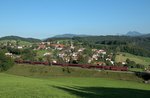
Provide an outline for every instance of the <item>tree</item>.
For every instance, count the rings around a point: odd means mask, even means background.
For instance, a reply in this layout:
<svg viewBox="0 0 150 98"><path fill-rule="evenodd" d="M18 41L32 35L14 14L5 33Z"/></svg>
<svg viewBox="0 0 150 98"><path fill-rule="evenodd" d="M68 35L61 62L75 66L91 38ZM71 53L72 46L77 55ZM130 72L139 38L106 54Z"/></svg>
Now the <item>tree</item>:
<svg viewBox="0 0 150 98"><path fill-rule="evenodd" d="M120 52L120 48L119 45L116 49L116 52Z"/></svg>
<svg viewBox="0 0 150 98"><path fill-rule="evenodd" d="M42 62L44 60L42 59L44 58L40 57L39 56L38 61Z"/></svg>
<svg viewBox="0 0 150 98"><path fill-rule="evenodd" d="M49 66L53 65L52 64L52 55L53 54L49 53L46 55L45 56Z"/></svg>
<svg viewBox="0 0 150 98"><path fill-rule="evenodd" d="M107 66L112 66L112 64L109 60L105 60L107 61L105 62Z"/></svg>
<svg viewBox="0 0 150 98"><path fill-rule="evenodd" d="M0 51L0 71L5 71L12 67L14 65L14 61L11 59L12 58L4 55L6 54L2 51Z"/></svg>
<svg viewBox="0 0 150 98"><path fill-rule="evenodd" d="M86 55L91 57L93 54L91 48L86 48L83 52L83 54L87 54Z"/></svg>
<svg viewBox="0 0 150 98"><path fill-rule="evenodd" d="M136 68L139 68L143 69L144 67L144 65L140 64L136 64Z"/></svg>
<svg viewBox="0 0 150 98"><path fill-rule="evenodd" d="M81 54L79 54L78 57L78 63L83 64L87 64L89 59L89 56Z"/></svg>
<svg viewBox="0 0 150 98"><path fill-rule="evenodd" d="M119 66L123 66L124 65L120 62L116 63L115 65Z"/></svg>
<svg viewBox="0 0 150 98"><path fill-rule="evenodd" d="M130 60L130 59L127 58L126 60L127 64L127 66L132 68L135 67L136 67L136 63L135 62Z"/></svg>
<svg viewBox="0 0 150 98"><path fill-rule="evenodd" d="M30 49L25 49L23 52L22 59L23 57L23 61L24 60L34 61L35 60L36 52Z"/></svg>
<svg viewBox="0 0 150 98"><path fill-rule="evenodd" d="M17 40L16 43L17 46L19 46L20 40Z"/></svg>

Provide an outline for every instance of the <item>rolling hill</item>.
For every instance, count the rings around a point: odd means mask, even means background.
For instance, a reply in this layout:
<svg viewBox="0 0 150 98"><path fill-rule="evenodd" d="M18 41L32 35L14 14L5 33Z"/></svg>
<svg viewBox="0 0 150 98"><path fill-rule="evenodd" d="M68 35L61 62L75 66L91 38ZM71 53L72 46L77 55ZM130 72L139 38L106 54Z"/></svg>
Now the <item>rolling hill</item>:
<svg viewBox="0 0 150 98"><path fill-rule="evenodd" d="M120 52L119 54L118 52L118 56L117 54L115 60L117 62L122 62L126 61L127 58L131 60L136 62L137 64L141 64L146 66L150 65L150 58L148 57L146 57L138 56L127 53Z"/></svg>
<svg viewBox="0 0 150 98"><path fill-rule="evenodd" d="M0 41L5 40L19 40L33 43L36 42L40 42L41 40L40 39L30 38L25 38L17 36L4 36L6 37L2 37L1 36Z"/></svg>
<svg viewBox="0 0 150 98"><path fill-rule="evenodd" d="M139 32L135 31L130 31L125 35L129 36L133 36L132 37L136 36L140 36L143 35Z"/></svg>
<svg viewBox="0 0 150 98"><path fill-rule="evenodd" d="M67 38L80 37L85 37L90 35L82 35L78 34L80 35L74 34L64 34L60 35L57 35L51 38Z"/></svg>
<svg viewBox="0 0 150 98"><path fill-rule="evenodd" d="M83 45L87 45L92 47L93 48L101 48L109 50L107 51L111 50L116 51L117 48L119 48L119 51L124 52L125 52L137 55L148 57L150 57L150 37L144 37L138 36L134 37L128 36L90 36L86 37L76 37L72 39L81 43L83 43Z"/></svg>

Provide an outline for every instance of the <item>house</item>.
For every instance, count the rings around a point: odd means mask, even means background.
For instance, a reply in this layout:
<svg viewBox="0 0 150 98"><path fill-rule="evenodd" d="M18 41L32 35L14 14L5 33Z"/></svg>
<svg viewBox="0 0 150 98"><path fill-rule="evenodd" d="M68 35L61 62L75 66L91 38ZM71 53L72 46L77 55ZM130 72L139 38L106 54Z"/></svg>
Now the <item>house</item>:
<svg viewBox="0 0 150 98"><path fill-rule="evenodd" d="M47 48L46 47L46 45L42 44L41 43L38 47L38 50L43 49Z"/></svg>
<svg viewBox="0 0 150 98"><path fill-rule="evenodd" d="M12 56L12 53L5 53L6 56Z"/></svg>
<svg viewBox="0 0 150 98"><path fill-rule="evenodd" d="M110 61L112 65L114 65L114 61Z"/></svg>
<svg viewBox="0 0 150 98"><path fill-rule="evenodd" d="M88 63L90 63L94 60L92 58L89 58Z"/></svg>
<svg viewBox="0 0 150 98"><path fill-rule="evenodd" d="M75 60L79 59L78 58L78 55L75 51L72 55L72 59Z"/></svg>
<svg viewBox="0 0 150 98"><path fill-rule="evenodd" d="M83 52L85 49L86 48L81 48L77 51L79 52Z"/></svg>
<svg viewBox="0 0 150 98"><path fill-rule="evenodd" d="M56 60L52 60L52 63L57 63L57 61Z"/></svg>
<svg viewBox="0 0 150 98"><path fill-rule="evenodd" d="M11 53L5 53L6 56L13 57L13 54Z"/></svg>
<svg viewBox="0 0 150 98"><path fill-rule="evenodd" d="M106 58L106 61L111 61L111 59L110 58Z"/></svg>
<svg viewBox="0 0 150 98"><path fill-rule="evenodd" d="M105 56L106 52L106 51L101 49L97 51L97 53L102 54L104 54Z"/></svg>
<svg viewBox="0 0 150 98"><path fill-rule="evenodd" d="M63 58L65 55L65 53L60 53L57 55L61 58Z"/></svg>
<svg viewBox="0 0 150 98"><path fill-rule="evenodd" d="M58 50L62 50L65 46L66 45L60 44L51 44L50 46Z"/></svg>
<svg viewBox="0 0 150 98"><path fill-rule="evenodd" d="M17 46L18 49L22 49L24 47L20 46Z"/></svg>
<svg viewBox="0 0 150 98"><path fill-rule="evenodd" d="M42 55L46 56L51 55L51 53L47 52L44 54Z"/></svg>
<svg viewBox="0 0 150 98"><path fill-rule="evenodd" d="M121 65L126 65L128 63L124 62L120 62L123 64Z"/></svg>
<svg viewBox="0 0 150 98"><path fill-rule="evenodd" d="M98 60L98 55L97 54L93 54L92 59Z"/></svg>

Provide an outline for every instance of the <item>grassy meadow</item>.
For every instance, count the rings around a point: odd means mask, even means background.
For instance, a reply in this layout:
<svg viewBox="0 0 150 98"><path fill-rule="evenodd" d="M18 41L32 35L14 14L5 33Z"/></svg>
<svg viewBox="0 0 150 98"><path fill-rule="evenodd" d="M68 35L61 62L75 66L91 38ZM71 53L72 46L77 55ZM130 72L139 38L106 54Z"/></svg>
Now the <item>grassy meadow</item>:
<svg viewBox="0 0 150 98"><path fill-rule="evenodd" d="M134 61L138 64L142 64L146 66L150 65L150 58L148 57L137 56L129 53L126 53L120 52L119 55L117 55L115 59L117 63L118 62L121 62L126 61L127 57L128 58L133 61Z"/></svg>
<svg viewBox="0 0 150 98"><path fill-rule="evenodd" d="M25 41L20 40L17 42L19 43L17 44L22 46L23 45L28 46L32 45L32 43ZM7 43L9 42L15 45L16 44L16 40L1 40L0 43L8 44Z"/></svg>
<svg viewBox="0 0 150 98"><path fill-rule="evenodd" d="M120 98L120 97L124 98L128 98L132 97L137 98L148 98L150 95L150 85L136 82L126 81L110 79L103 78L79 77L50 77L45 79L39 78L35 78L12 75L4 73L0 73L0 79L1 77L0 84L0 88L1 86L0 93L0 97L3 98L84 98Z"/></svg>
<svg viewBox="0 0 150 98"><path fill-rule="evenodd" d="M0 74L0 98L121 98L148 98L150 95L150 86L149 84L145 84L141 82L139 82L143 80L137 78L134 74L129 73L111 72L104 72L95 70L91 70L78 68L71 68L71 73L64 72L61 67L50 66L44 66L26 65L20 64L22 65L16 65L12 68L5 72L1 73Z"/></svg>
<svg viewBox="0 0 150 98"><path fill-rule="evenodd" d="M140 78L133 73L125 72L114 72L110 71L98 70L92 69L94 70L89 69L85 69L79 68L69 67L69 69L70 73L69 74L67 68L56 66L51 66L35 65L21 64L17 64L7 71L5 73L16 75L18 75L28 77L42 78L57 77L87 77L104 78L108 78L121 80L132 81L139 82L143 82L143 79Z"/></svg>

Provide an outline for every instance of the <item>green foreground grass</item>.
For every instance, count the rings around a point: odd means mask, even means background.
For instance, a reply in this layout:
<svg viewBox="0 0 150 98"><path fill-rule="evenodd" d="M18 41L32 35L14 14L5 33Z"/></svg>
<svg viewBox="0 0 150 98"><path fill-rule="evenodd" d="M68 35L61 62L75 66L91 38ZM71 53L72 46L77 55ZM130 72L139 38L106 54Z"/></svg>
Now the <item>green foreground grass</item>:
<svg viewBox="0 0 150 98"><path fill-rule="evenodd" d="M63 67L55 66L51 66L35 65L22 64L18 64L14 66L6 72L6 73L10 74L23 76L28 77L42 78L57 77L86 77L107 78L122 80L131 81L139 82L143 82L143 79L140 78L133 73L123 72L117 72L107 71L86 69L70 67L69 68L70 73L68 73L67 69Z"/></svg>
<svg viewBox="0 0 150 98"><path fill-rule="evenodd" d="M114 76L110 75L114 73L109 72L108 74L110 74L109 77L95 76L94 76L93 72L97 75L102 72L91 71L75 68L72 73L67 73L62 71L60 67L50 67L46 66L46 67L42 66L24 65L15 65L13 68L4 73L0 73L0 98L121 98L148 98L150 95L150 85L139 82L131 81L119 80L115 78L119 77L115 74ZM133 78L132 76L123 74L125 79L129 78ZM86 72L88 72L93 75L91 75L91 76ZM74 72L79 72L75 74ZM11 74L15 74L17 75L11 75ZM22 75L21 76L17 76L18 73L18 75ZM116 77L114 78L109 78L111 77ZM33 68L35 69L33 72ZM105 75L104 73L101 74Z"/></svg>
<svg viewBox="0 0 150 98"><path fill-rule="evenodd" d="M121 52L120 51L119 55L116 56L115 61L117 62L121 62L126 61L127 57L128 58L133 61L134 61L138 64L141 64L146 66L150 65L150 58L148 57L137 56L132 54Z"/></svg>
<svg viewBox="0 0 150 98"><path fill-rule="evenodd" d="M148 98L150 95L150 85L134 82L125 81L109 79L101 78L91 78L67 77L55 77L57 78L52 77L47 79L41 79L24 77L20 76L10 75L4 73L0 73L0 79L1 77L0 84L0 88L1 86L0 93L0 97L3 98L78 98L82 97L89 98L115 98L121 98L119 97L126 98L133 98L131 97L138 98Z"/></svg>

